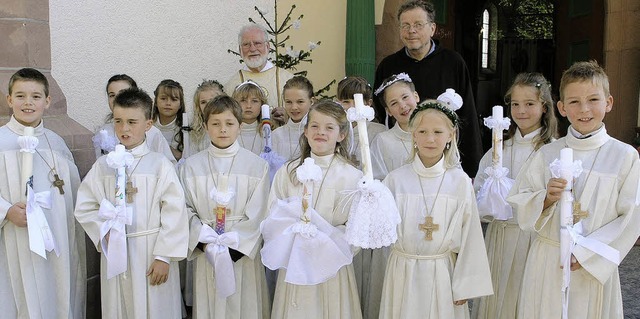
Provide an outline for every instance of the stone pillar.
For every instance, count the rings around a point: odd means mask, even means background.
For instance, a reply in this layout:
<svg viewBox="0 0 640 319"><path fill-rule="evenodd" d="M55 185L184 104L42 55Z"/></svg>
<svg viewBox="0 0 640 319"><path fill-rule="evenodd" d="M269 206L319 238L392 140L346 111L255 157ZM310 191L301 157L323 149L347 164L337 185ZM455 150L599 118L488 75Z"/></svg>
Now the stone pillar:
<svg viewBox="0 0 640 319"><path fill-rule="evenodd" d="M92 133L67 115L66 99L61 89L51 74L51 50L49 20L49 0L1 0L0 5L0 92L0 125L4 125L9 120L12 113L5 98L8 93L8 83L12 75L18 70L24 67L31 67L39 70L47 77L50 87L51 104L44 116L44 125L62 137L73 154L76 163L82 177L86 174L95 160L95 156L91 139ZM87 318L100 318L99 257L91 242L87 239L87 268L88 285L87 312Z"/></svg>
<svg viewBox="0 0 640 319"><path fill-rule="evenodd" d="M375 35L375 6L373 1L369 0L347 0L346 41L345 70L346 75L355 75L364 77L373 86L375 72L375 56L376 52Z"/></svg>

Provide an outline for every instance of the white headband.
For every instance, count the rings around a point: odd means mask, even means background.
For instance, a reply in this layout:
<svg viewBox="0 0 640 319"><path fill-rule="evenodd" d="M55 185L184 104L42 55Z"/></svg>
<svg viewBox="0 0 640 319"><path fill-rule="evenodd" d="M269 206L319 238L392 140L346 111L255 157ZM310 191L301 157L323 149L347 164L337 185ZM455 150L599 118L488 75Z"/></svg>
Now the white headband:
<svg viewBox="0 0 640 319"><path fill-rule="evenodd" d="M374 93L376 96L378 95L391 85L399 81L402 81L412 83L412 81L408 74L403 72L403 73L398 74L393 76L393 78L382 84Z"/></svg>

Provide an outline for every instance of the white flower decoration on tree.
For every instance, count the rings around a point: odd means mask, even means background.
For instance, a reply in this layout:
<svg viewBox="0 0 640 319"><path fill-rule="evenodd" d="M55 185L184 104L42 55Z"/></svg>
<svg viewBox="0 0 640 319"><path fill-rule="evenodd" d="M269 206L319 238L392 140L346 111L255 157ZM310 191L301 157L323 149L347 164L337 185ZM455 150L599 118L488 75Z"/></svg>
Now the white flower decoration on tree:
<svg viewBox="0 0 640 319"><path fill-rule="evenodd" d="M298 29L300 29L301 25L301 20L299 19L297 19L292 22L292 27L297 30Z"/></svg>
<svg viewBox="0 0 640 319"><path fill-rule="evenodd" d="M317 48L318 47L318 43L310 41L308 44L308 47L310 51L311 51Z"/></svg>

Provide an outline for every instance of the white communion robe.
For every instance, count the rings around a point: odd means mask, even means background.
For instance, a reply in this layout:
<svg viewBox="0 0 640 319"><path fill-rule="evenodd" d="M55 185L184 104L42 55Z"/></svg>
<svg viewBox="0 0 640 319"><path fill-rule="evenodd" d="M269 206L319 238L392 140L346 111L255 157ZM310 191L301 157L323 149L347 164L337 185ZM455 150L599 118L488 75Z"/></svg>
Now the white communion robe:
<svg viewBox="0 0 640 319"><path fill-rule="evenodd" d="M506 221L498 220L493 220L488 224L485 240L493 284L494 295L483 297L474 304L472 318L498 319L512 319L516 317L519 293L530 244L535 233L531 231L524 231L519 228L517 221L517 211L513 210L514 217ZM515 136L504 142L502 166L509 169L508 177L515 179L524 164L534 154L534 144L542 129L540 128L522 137L519 129L516 129ZM492 165L492 148L481 159L477 175L474 181L474 187L477 194L489 175L484 170Z"/></svg>
<svg viewBox="0 0 640 319"><path fill-rule="evenodd" d="M239 142L240 146L248 150L257 155L259 155L263 152L265 143L264 139L258 130L259 122L260 121L256 121L250 124L245 123L241 123L240 128L241 130L237 140Z"/></svg>
<svg viewBox="0 0 640 319"><path fill-rule="evenodd" d="M127 170L134 187L138 190L133 199L133 203L126 203L133 211L132 225L126 225L128 262L127 271L111 279L107 279L107 261L105 255L101 253L101 297L103 318L180 318L182 314L178 261L186 257L189 231L183 190L172 163L161 154L151 151L145 142L130 151L135 160ZM100 253L101 251L100 228L105 221L98 214L102 199L115 203L115 169L109 167L106 161L107 157L103 156L97 160L79 187L75 216ZM161 285L151 286L146 273L156 257L170 261L170 267L167 281Z"/></svg>
<svg viewBox="0 0 640 319"><path fill-rule="evenodd" d="M316 285L296 285L285 282L286 269L279 269L272 313L272 318L306 318L323 319L345 318L356 319L361 318L361 313L356 282L353 268L350 264L340 268L335 277ZM318 213L333 226L344 232L349 213L351 202L343 191L347 192L356 190L358 181L363 173L337 155L317 156L312 152L311 156L317 165L321 167L323 175L323 182L314 183L312 198L313 206ZM274 179L269 200L269 207L278 199L282 200L292 197L302 197L304 187L299 183L294 185L290 178L286 163L277 172ZM295 167L300 161L296 160L292 164L291 168Z"/></svg>
<svg viewBox="0 0 640 319"><path fill-rule="evenodd" d="M193 318L269 318L270 309L264 269L258 252L261 246L260 222L265 218L267 211L267 204L270 182L267 163L256 155L241 147L237 141L226 149L220 149L211 144L208 149L190 157L186 160L180 171L190 217L190 229L189 250L194 267L193 278L194 295ZM228 176L228 186L236 191L227 208L225 232L236 232L239 236L239 246L236 250L245 255L233 264L237 292L226 298L222 298L217 295L214 271L201 249L196 248L201 228L205 223L215 230L216 220L215 210L218 204L209 196L211 189L217 186L220 172ZM223 277L232 274L218 274Z"/></svg>
<svg viewBox="0 0 640 319"><path fill-rule="evenodd" d="M371 145L371 152L373 172L374 178L381 180L385 179L388 173L408 163L408 160L412 154L413 144L411 133L404 131L397 123L394 127L387 131L379 133L373 141Z"/></svg>
<svg viewBox="0 0 640 319"><path fill-rule="evenodd" d="M405 165L389 174L384 181L394 195L402 220L398 228L398 240L392 247L386 270L380 313L380 318L469 318L468 302L457 307L453 301L469 299L492 294L491 278L473 189L470 178L459 168L444 168L444 158L430 168L425 168L417 154L412 163ZM425 234L420 225L425 223L427 215L433 217L433 221L440 228L432 233L433 240L425 240Z"/></svg>
<svg viewBox="0 0 640 319"><path fill-rule="evenodd" d="M175 165L177 162L167 142L159 129L155 126L151 126L151 128L145 133L146 137L146 142L149 147L151 151L160 153L164 155ZM94 139L98 138L101 130L106 130L108 134L112 137L116 143L120 143L119 142L114 130L114 123L112 122L104 125L99 129L94 136ZM102 150L99 146L95 146L96 159L103 155L106 155L108 152Z"/></svg>
<svg viewBox="0 0 640 319"><path fill-rule="evenodd" d="M599 241L618 250L623 259L640 235L640 215L638 211L640 168L638 153L634 148L609 136L604 127L586 139L578 139L570 132L564 137L541 148L522 169L507 200L518 210L518 223L522 229L538 232L529 250L519 301L518 318L560 318L562 313L560 254L560 209L557 202L543 210L547 184L551 176L549 164L559 157L561 148L570 147L574 152L574 160L582 160L583 172L574 181L575 198L581 205L581 209L589 212L589 216L581 221L583 228L582 236ZM618 268L614 263L583 247L577 245L572 253L583 268L571 272L568 313L570 318L623 318L621 291Z"/></svg>
<svg viewBox="0 0 640 319"><path fill-rule="evenodd" d="M389 172L405 164L410 155L412 144L411 134L404 131L396 124L391 130L387 130L385 126L379 123L367 122L367 130L369 135L373 174L376 179L383 180ZM378 318L386 264L389 254L389 246L378 249L362 249L354 258L353 264L364 318ZM356 159L361 160L357 127L354 130L354 139L356 143Z"/></svg>
<svg viewBox="0 0 640 319"><path fill-rule="evenodd" d="M306 116L300 122L294 123L290 118L285 125L279 127L273 131L271 136L273 149L278 155L282 156L285 160L289 161L300 156L300 147L299 141L300 137L304 132L304 127L306 123Z"/></svg>
<svg viewBox="0 0 640 319"><path fill-rule="evenodd" d="M159 119L153 123L155 127L159 130L164 138L168 144L172 149L177 150L178 148L178 142L176 139L176 135L181 129L177 124L177 117L172 121L165 125L161 124Z"/></svg>
<svg viewBox="0 0 640 319"><path fill-rule="evenodd" d="M29 235L26 227L18 227L6 218L8 208L21 201L20 175L23 157L17 142L18 137L24 135L24 127L12 116L9 122L0 128L0 166L4 172L0 182L0 297L0 318L85 318L86 283L85 240L81 227L74 222L73 209L76 196L76 189L80 182L79 174L71 153L62 138L50 130L44 128L42 120L35 130L35 135L38 139L39 143L36 149L42 157L37 153L33 154L33 188L35 193L49 191L51 195L51 209L42 208L59 251L59 256L53 251L46 253L47 260L30 250ZM53 166L55 160L56 173L64 182L64 194L60 194L59 189L52 186L53 177L49 165Z"/></svg>

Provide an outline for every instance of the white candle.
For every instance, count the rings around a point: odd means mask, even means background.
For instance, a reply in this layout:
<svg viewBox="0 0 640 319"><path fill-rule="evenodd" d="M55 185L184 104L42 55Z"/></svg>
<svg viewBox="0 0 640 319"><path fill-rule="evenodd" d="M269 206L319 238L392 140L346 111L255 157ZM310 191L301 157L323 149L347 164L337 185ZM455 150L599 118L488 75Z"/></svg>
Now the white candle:
<svg viewBox="0 0 640 319"><path fill-rule="evenodd" d="M502 141L503 130L500 124L503 120L503 108L501 105L497 105L492 108L492 118L496 124L492 131L493 157L493 167L502 167L503 148Z"/></svg>
<svg viewBox="0 0 640 319"><path fill-rule="evenodd" d="M367 122L365 118L361 118L356 121L359 136L359 143L361 155L362 165L365 181L369 182L373 181L373 176L371 164L371 159L369 143L368 134L366 123ZM363 114L368 106L365 105L363 99L363 95L359 93L354 94L354 102L357 113Z"/></svg>
<svg viewBox="0 0 640 319"><path fill-rule="evenodd" d="M116 174L115 197L115 202L116 206L126 206L126 166L124 163L116 169ZM114 151L117 155L118 153L118 158L124 158L124 155L120 156L120 154L126 153L125 146L121 144L117 144Z"/></svg>
<svg viewBox="0 0 640 319"><path fill-rule="evenodd" d="M261 119L270 119L270 109L269 105L263 104L261 107Z"/></svg>
<svg viewBox="0 0 640 319"><path fill-rule="evenodd" d="M572 169L573 163L573 150L570 148L563 148L560 152L560 157L561 169L560 171L561 177L567 181L566 187L561 196L560 205L561 226L573 225L573 206L572 208L573 201L571 193L572 186L573 180L573 173Z"/></svg>
<svg viewBox="0 0 640 319"><path fill-rule="evenodd" d="M219 174L218 183L218 192L225 193L228 191L228 176L222 173Z"/></svg>
<svg viewBox="0 0 640 319"><path fill-rule="evenodd" d="M27 184L32 177L33 173L33 153L29 152L22 152L21 178L21 201L26 203L27 198L26 196ZM28 126L24 128L23 135L33 137L35 133L35 129Z"/></svg>

